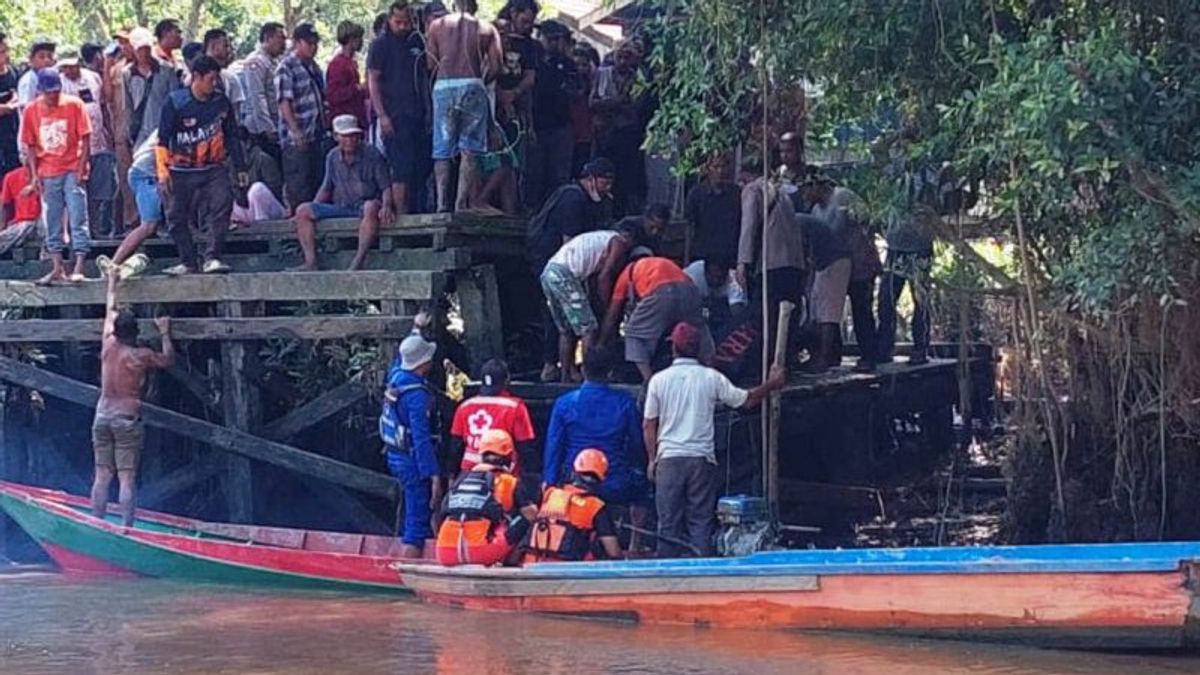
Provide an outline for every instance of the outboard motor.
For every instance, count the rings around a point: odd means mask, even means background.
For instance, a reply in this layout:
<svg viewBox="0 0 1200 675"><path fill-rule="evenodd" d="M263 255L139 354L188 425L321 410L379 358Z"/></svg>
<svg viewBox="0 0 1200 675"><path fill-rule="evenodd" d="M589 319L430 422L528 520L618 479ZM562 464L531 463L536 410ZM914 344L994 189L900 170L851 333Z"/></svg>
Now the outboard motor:
<svg viewBox="0 0 1200 675"><path fill-rule="evenodd" d="M738 557L773 548L778 536L776 524L769 505L766 499L747 495L721 497L717 505L717 517L720 529L717 535L716 549L719 556L726 557Z"/></svg>

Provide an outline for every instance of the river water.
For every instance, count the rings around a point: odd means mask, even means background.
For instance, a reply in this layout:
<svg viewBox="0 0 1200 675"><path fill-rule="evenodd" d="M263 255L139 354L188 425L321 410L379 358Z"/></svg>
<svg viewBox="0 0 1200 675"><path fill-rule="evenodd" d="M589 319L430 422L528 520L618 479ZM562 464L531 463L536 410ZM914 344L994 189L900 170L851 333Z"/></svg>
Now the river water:
<svg viewBox="0 0 1200 675"><path fill-rule="evenodd" d="M896 675L943 673L1010 675L1050 673L1200 673L1200 658L1091 654L931 641L644 626L507 614L488 614L425 606L409 598L351 596L331 593L271 592L150 580L75 581L48 574L0 578L0 672L26 675L144 673L439 673L578 675L596 673L696 675L724 673L863 674Z"/></svg>

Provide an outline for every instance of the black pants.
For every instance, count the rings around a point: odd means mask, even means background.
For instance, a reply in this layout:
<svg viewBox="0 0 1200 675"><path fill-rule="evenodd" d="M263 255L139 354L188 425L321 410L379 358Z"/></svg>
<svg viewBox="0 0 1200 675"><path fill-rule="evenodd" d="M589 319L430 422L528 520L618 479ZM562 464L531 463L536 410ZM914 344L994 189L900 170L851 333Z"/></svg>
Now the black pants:
<svg viewBox="0 0 1200 675"><path fill-rule="evenodd" d="M616 179L613 190L615 212L617 216L639 215L644 208L648 189L647 182L645 156L641 146L645 139L639 127L613 130L606 138L598 142L596 156L608 158L614 165L616 172Z"/></svg>
<svg viewBox="0 0 1200 675"><path fill-rule="evenodd" d="M182 263L196 270L200 262L189 224L194 221L201 230L207 230L209 240L204 255L205 261L219 257L229 227L233 201L232 186L229 171L224 167L217 167L203 171L171 171L171 191L166 216L168 230L178 249Z"/></svg>
<svg viewBox="0 0 1200 675"><path fill-rule="evenodd" d="M875 278L858 281L851 281L848 288L848 296L850 301L855 338L860 349L861 356L864 360L872 363L876 362L876 353L878 346L878 339L876 321L873 308L875 285Z"/></svg>
<svg viewBox="0 0 1200 675"><path fill-rule="evenodd" d="M283 171L285 196L289 206L293 211L302 204L313 200L323 179L325 156L324 145L320 142L310 142L303 147L289 146L283 149Z"/></svg>
<svg viewBox="0 0 1200 675"><path fill-rule="evenodd" d="M695 555L684 547L664 540L668 538L689 543L707 557L714 554L713 537L716 502L719 496L719 483L716 466L701 457L664 458L658 462L655 481L655 495L659 537L657 552L660 558L680 557L684 555Z"/></svg>
<svg viewBox="0 0 1200 675"><path fill-rule="evenodd" d="M786 267L767 271L768 297L768 332L767 338L769 353L774 354L780 303L784 301L791 301L796 307L790 318L786 355L789 363L798 357L798 345L801 337L800 330L801 309L804 296L804 271L798 268ZM750 291L752 304L756 308L761 304L762 292L762 282L761 277L753 281L753 287Z"/></svg>
<svg viewBox="0 0 1200 675"><path fill-rule="evenodd" d="M923 353L928 350L930 335L928 312L928 273L932 252L917 253L889 252L879 295L879 316L877 357L883 361L890 360L894 354L896 330L896 304L907 283L911 286L914 309L911 327L914 351Z"/></svg>

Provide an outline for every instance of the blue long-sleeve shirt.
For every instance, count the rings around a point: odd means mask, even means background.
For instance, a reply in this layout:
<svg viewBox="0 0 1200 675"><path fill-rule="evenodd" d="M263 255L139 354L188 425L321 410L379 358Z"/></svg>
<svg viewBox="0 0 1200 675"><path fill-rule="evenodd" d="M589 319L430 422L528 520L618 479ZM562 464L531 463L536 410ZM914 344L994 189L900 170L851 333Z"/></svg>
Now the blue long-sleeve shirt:
<svg viewBox="0 0 1200 675"><path fill-rule="evenodd" d="M394 389L399 389L416 385L422 385L410 389L400 396L397 403L400 420L408 430L410 438L410 450L421 478L431 478L437 476L440 472L431 420L434 403L432 394L424 378L417 374L400 368L397 360L389 370L387 387Z"/></svg>
<svg viewBox="0 0 1200 675"><path fill-rule="evenodd" d="M585 382L580 388L560 397L554 404L547 434L543 480L549 484L558 484L569 478L574 459L583 449L594 448L603 451L608 459L610 475L645 465L645 451L642 430L642 418L634 398L627 393L601 383Z"/></svg>

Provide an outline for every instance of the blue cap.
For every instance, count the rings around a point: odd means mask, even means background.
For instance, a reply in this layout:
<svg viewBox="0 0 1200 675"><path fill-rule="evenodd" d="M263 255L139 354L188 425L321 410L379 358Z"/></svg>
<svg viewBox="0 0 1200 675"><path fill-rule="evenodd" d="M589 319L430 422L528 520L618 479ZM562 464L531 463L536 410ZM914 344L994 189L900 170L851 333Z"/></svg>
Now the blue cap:
<svg viewBox="0 0 1200 675"><path fill-rule="evenodd" d="M60 92L62 88L62 82L58 70L52 67L40 69L37 73L37 93L53 93Z"/></svg>

